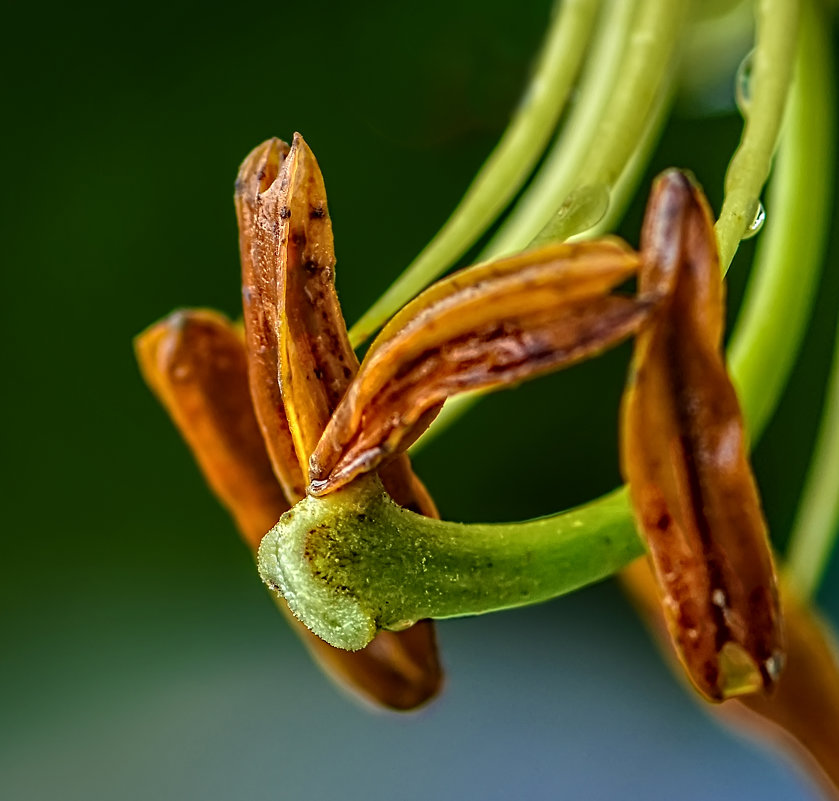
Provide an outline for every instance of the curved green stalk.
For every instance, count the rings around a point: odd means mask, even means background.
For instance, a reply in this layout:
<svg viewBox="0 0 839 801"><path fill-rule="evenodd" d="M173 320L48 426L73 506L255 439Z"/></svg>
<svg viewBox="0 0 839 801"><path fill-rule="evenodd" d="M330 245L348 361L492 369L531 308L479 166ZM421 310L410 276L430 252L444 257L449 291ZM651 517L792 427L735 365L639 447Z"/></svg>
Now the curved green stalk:
<svg viewBox="0 0 839 801"><path fill-rule="evenodd" d="M674 55L689 3L674 3L669 0L641 0L637 4L626 2L617 4L591 58L580 93L580 102L563 128L563 132L538 174L483 254L482 258L499 258L527 247L571 196L585 187L603 187L608 195L625 169L641 139L673 67Z"/></svg>
<svg viewBox="0 0 839 801"><path fill-rule="evenodd" d="M748 107L744 109L745 123L741 141L729 165L725 180L725 197L716 228L721 265L726 272L740 243L748 233L758 212L761 192L770 172L772 160L782 122L795 57L800 5L799 0L757 0L756 45L751 57Z"/></svg>
<svg viewBox="0 0 839 801"><path fill-rule="evenodd" d="M649 162L653 150L658 142L665 123L669 116L674 98L674 77L671 73L662 89L647 120L644 130L633 154L614 186L611 193L609 207L603 218L591 228L571 237L571 241L596 238L614 230L619 224L636 192L639 183Z"/></svg>
<svg viewBox="0 0 839 801"><path fill-rule="evenodd" d="M794 189L800 199L799 216L782 219L783 225L791 232L788 253L789 261L798 266L795 279L785 282L786 300L802 318L798 325L803 329L809 309L800 310L802 302L797 295L803 291L811 297L816 285L807 287L806 270L809 259L817 259L822 255L830 224L828 209L834 171L835 117L834 63L831 51L830 25L826 13L819 19L812 1L805 4L802 16L802 54L798 66L798 81L792 104L800 103L800 111L791 125L790 138L798 138L797 150L801 150L800 185ZM788 551L788 572L801 597L811 596L819 586L839 532L839 322L837 332L832 365L814 452L792 530ZM765 374L771 376L776 368L767 363ZM789 330L782 332L789 338L792 334Z"/></svg>
<svg viewBox="0 0 839 801"><path fill-rule="evenodd" d="M789 576L802 597L813 596L825 571L839 531L839 330L838 326L833 359L822 419L819 428L816 450L808 471L806 482L792 531L787 563Z"/></svg>
<svg viewBox="0 0 839 801"><path fill-rule="evenodd" d="M830 202L832 190L835 99L832 84L834 72L827 35L828 25L820 25L808 2L802 15L796 79L791 89L785 130L769 190L767 222L756 251L755 260L743 304L729 343L729 365L735 385L740 389L741 400L752 438L759 438L776 407L792 369L806 329L820 273L830 221ZM742 391L749 386L761 391Z"/></svg>
<svg viewBox="0 0 839 801"><path fill-rule="evenodd" d="M488 259L509 254L527 246L559 210L564 200L574 187L574 180L611 95L627 51L633 20L637 13L639 0L611 0L603 9L603 21L596 32L580 78L576 99L541 167L498 230L484 249L480 257Z"/></svg>
<svg viewBox="0 0 839 801"><path fill-rule="evenodd" d="M336 647L354 651L365 646L380 628L401 629L421 619L471 615L535 603L566 593L610 575L644 552L628 511L626 493L620 490L582 508L519 524L467 525L442 521L414 514L390 501L376 478L367 477L323 498L307 497L284 515L259 546L258 565L264 581L283 593L292 611L319 636Z"/></svg>
<svg viewBox="0 0 839 801"><path fill-rule="evenodd" d="M501 139L447 222L414 261L351 329L350 337L354 347L360 344L399 308L449 267L473 245L521 187L542 153L563 109L590 37L600 0L566 0L557 6L539 63L522 103Z"/></svg>

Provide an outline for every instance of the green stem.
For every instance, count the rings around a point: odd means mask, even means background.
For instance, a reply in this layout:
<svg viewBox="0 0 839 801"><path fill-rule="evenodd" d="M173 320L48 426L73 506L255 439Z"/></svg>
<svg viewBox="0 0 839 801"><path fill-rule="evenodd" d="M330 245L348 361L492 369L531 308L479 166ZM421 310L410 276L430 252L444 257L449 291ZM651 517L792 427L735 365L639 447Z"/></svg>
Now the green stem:
<svg viewBox="0 0 839 801"><path fill-rule="evenodd" d="M675 52L689 4L670 0L641 0L616 4L590 58L580 90L580 100L538 174L481 256L487 259L498 258L526 248L573 194L586 187L603 187L608 195L634 153L672 71Z"/></svg>
<svg viewBox="0 0 839 801"><path fill-rule="evenodd" d="M590 229L571 237L571 241L600 237L614 230L618 226L637 191L638 185L650 160L652 152L658 142L665 123L669 116L674 97L674 75L671 73L656 100L640 139L632 156L612 189L608 211L600 221Z"/></svg>
<svg viewBox="0 0 839 801"><path fill-rule="evenodd" d="M795 586L803 597L812 596L817 589L826 569L839 532L839 330L838 326L832 366L822 419L819 428L816 450L810 466L792 532L788 555L788 571Z"/></svg>
<svg viewBox="0 0 839 801"><path fill-rule="evenodd" d="M506 255L526 247L549 222L573 188L578 170L585 157L587 147L595 132L613 91L628 45L632 23L638 9L639 0L611 0L603 8L603 21L596 32L582 72L577 92L578 97L539 170L501 226L482 252L481 257L487 259Z"/></svg>
<svg viewBox="0 0 839 801"><path fill-rule="evenodd" d="M565 105L592 31L600 0L566 0L557 6L545 43L541 58L523 101L503 136L447 222L414 261L351 329L350 337L354 346L359 345L399 308L446 270L475 243L521 187L541 155Z"/></svg>
<svg viewBox="0 0 839 801"><path fill-rule="evenodd" d="M729 345L729 366L742 403L752 438L758 439L775 409L789 377L806 330L822 264L829 229L833 173L833 146L835 131L835 100L832 83L834 74L826 20L819 21L808 2L802 15L795 81L791 89L785 129L769 191L767 222L759 243L747 290ZM746 389L760 387L760 392Z"/></svg>
<svg viewBox="0 0 839 801"><path fill-rule="evenodd" d="M802 302L797 296L802 292L812 295L814 286L808 288L806 277L808 259L818 259L824 249L830 222L828 213L834 171L833 148L835 137L835 92L833 86L835 66L831 50L831 31L827 13L818 14L813 0L805 4L802 16L802 56L799 61L798 83L793 98L801 103L799 125L792 124L793 131L800 127L798 147L802 152L801 185L794 188L800 198L800 217L783 220L791 234L788 253L789 263L797 265L796 278L786 284L786 300L803 318L799 324L802 329L810 308L799 312ZM838 325L832 365L814 452L792 530L788 552L788 569L796 588L803 597L812 596L820 584L839 533L839 329ZM774 368L767 365L766 375L771 376Z"/></svg>
<svg viewBox="0 0 839 801"><path fill-rule="evenodd" d="M729 165L725 180L725 199L716 227L721 265L726 272L740 243L749 232L759 207L760 195L768 176L782 121L795 57L800 5L799 0L758 0L756 16L756 46L751 56L751 74L748 93L748 107L744 109L745 123L741 141Z"/></svg>
<svg viewBox="0 0 839 801"><path fill-rule="evenodd" d="M417 516L392 502L377 480L368 477L324 498L307 497L283 516L260 545L258 564L264 581L282 592L294 614L322 638L336 647L354 651L365 646L380 628L401 629L422 618L442 618L483 613L547 600L608 576L645 552L628 513L626 493L620 490L585 507L521 524L466 525Z"/></svg>

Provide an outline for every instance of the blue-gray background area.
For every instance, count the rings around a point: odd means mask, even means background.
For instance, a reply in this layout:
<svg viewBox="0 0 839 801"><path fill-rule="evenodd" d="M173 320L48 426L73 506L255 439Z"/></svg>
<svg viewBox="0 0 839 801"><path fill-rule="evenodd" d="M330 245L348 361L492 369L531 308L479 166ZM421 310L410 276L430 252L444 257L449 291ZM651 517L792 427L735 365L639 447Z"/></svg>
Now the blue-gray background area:
<svg viewBox="0 0 839 801"><path fill-rule="evenodd" d="M359 707L323 678L270 602L232 525L203 484L184 446L137 376L130 337L176 306L207 306L238 314L237 244L230 192L239 160L265 137L303 131L324 169L336 236L339 290L348 319L355 319L440 226L497 138L524 84L547 19L548 3L465 2L245 5L174 0L137 6L22 4L8 14L7 33L2 214L5 298L2 345L8 380L3 395L3 551L0 573L0 796L8 800L217 799L610 799L809 799L814 794L785 763L719 728L674 678L613 581L534 608L439 625L448 679L443 697L416 716L391 716ZM414 460L448 520L520 520L577 504L617 485L616 415L629 354L625 347L601 359L490 398ZM829 359L839 286L836 234L804 351L780 408L754 456L772 534L782 550L811 451ZM742 126L735 113L698 120L688 104L669 126L642 185L641 200L655 171L671 164L693 168L718 210L724 169ZM731 270L730 317L736 312L754 246L748 242ZM839 619L839 565L834 558L819 601L835 624ZM621 231L635 243L643 202L632 207Z"/></svg>

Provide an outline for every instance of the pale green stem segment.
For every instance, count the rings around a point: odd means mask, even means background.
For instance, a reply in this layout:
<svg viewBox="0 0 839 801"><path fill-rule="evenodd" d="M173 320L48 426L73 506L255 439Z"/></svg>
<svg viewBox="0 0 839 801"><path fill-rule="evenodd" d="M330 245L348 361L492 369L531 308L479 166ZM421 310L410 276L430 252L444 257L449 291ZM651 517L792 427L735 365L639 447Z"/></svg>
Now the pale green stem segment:
<svg viewBox="0 0 839 801"><path fill-rule="evenodd" d="M615 230L622 219L635 193L670 113L674 97L674 76L672 72L670 77L657 98L644 130L633 154L611 191L609 207L602 219L591 228L570 237L570 241L595 238Z"/></svg>
<svg viewBox="0 0 839 801"><path fill-rule="evenodd" d="M600 0L566 0L557 4L541 57L522 103L501 139L445 225L405 271L351 329L350 336L353 346L357 346L379 328L394 312L445 271L474 244L522 186L541 155L557 123L575 79L594 26Z"/></svg>
<svg viewBox="0 0 839 801"><path fill-rule="evenodd" d="M674 71L674 58L690 3L667 0L628 0L612 5L610 17L598 37L580 87L580 99L543 166L496 235L482 254L485 259L500 258L528 247L557 213L567 219L575 202L586 202L591 192L600 191L605 198L604 213L609 204L609 195L635 152L656 110L656 106ZM584 229L567 225L555 233L563 239ZM599 221L582 218L579 223L589 227Z"/></svg>
<svg viewBox="0 0 839 801"><path fill-rule="evenodd" d="M336 647L354 651L365 646L380 628L401 629L421 619L471 615L540 602L608 576L645 551L628 513L626 493L621 490L585 507L521 524L467 525L421 517L396 505L383 491L378 479L367 477L323 498L307 497L285 514L260 545L258 564L263 580L283 593L293 613L322 638Z"/></svg>
<svg viewBox="0 0 839 801"><path fill-rule="evenodd" d="M602 21L595 33L577 89L577 99L572 106L555 141L549 150L541 167L498 230L481 253L482 260L504 256L522 249L530 244L550 222L553 216L561 214L563 204L574 187L579 170L615 86L628 46L640 0L610 0L603 8Z"/></svg>
<svg viewBox="0 0 839 801"><path fill-rule="evenodd" d="M741 141L729 165L725 180L725 195L722 209L716 225L716 232L723 271L727 271L740 242L748 233L758 212L761 192L770 172L772 160L782 122L795 58L800 6L799 0L757 0L756 19L756 46L751 56L750 76L744 106L745 123Z"/></svg>
<svg viewBox="0 0 839 801"><path fill-rule="evenodd" d="M791 89L784 132L769 190L767 221L760 238L747 290L729 345L729 367L740 396L752 439L757 440L774 412L794 364L806 329L822 265L830 222L834 156L835 118L834 67L830 52L829 25L814 12L811 1L803 5L795 81ZM745 391L759 386L760 391Z"/></svg>

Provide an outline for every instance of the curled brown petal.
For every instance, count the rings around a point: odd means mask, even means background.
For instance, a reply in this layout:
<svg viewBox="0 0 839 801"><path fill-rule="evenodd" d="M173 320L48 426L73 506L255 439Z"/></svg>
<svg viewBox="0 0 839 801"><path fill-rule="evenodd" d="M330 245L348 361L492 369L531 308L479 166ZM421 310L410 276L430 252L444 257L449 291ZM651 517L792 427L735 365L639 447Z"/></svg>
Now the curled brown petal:
<svg viewBox="0 0 839 801"><path fill-rule="evenodd" d="M720 349L723 314L722 285L711 216L704 197L685 175L671 170L656 182L642 236L642 266L639 278L640 295L658 298L656 309L636 338L632 375L624 397L622 413L621 460L639 527L648 545L670 631L678 653L695 687L711 701L773 687L783 664L783 645L775 574L757 489L748 461L744 427L736 395L726 371Z"/></svg>
<svg viewBox="0 0 839 801"><path fill-rule="evenodd" d="M255 148L242 163L236 180L235 203L238 221L242 278L243 307L249 382L254 408L274 471L288 498L295 500L305 495L305 477L298 465L278 382L278 304L277 269L279 254L279 186L275 190L276 179L289 152L288 145L275 137Z"/></svg>
<svg viewBox="0 0 839 801"><path fill-rule="evenodd" d="M551 246L516 257L464 270L432 286L395 316L372 345L357 375L333 416L310 461L310 493L327 494L407 448L431 422L446 398L459 392L505 385L572 364L618 343L636 330L647 312L647 303L609 292L636 272L638 257L617 239L594 242Z"/></svg>
<svg viewBox="0 0 839 801"><path fill-rule="evenodd" d="M193 310L177 312L146 330L136 339L136 352L144 378L168 412L188 444L212 490L233 517L245 542L255 551L263 535L290 506L276 480L253 409L248 384L245 348L237 329L223 316L213 311ZM291 614L284 601L274 594L276 602L312 654L334 680L372 701L400 711L414 708L430 700L440 689L442 676L436 653L433 626L424 622L400 633L382 632L363 651L351 652L335 649L313 634Z"/></svg>
<svg viewBox="0 0 839 801"><path fill-rule="evenodd" d="M756 694L745 695L711 707L724 723L784 752L821 786L827 797L839 799L839 664L839 654L832 633L811 606L797 597L788 583L781 581L780 586L787 639L787 663L772 695ZM640 559L620 573L622 585L637 606L668 656L677 662L658 595L657 582L647 560Z"/></svg>

